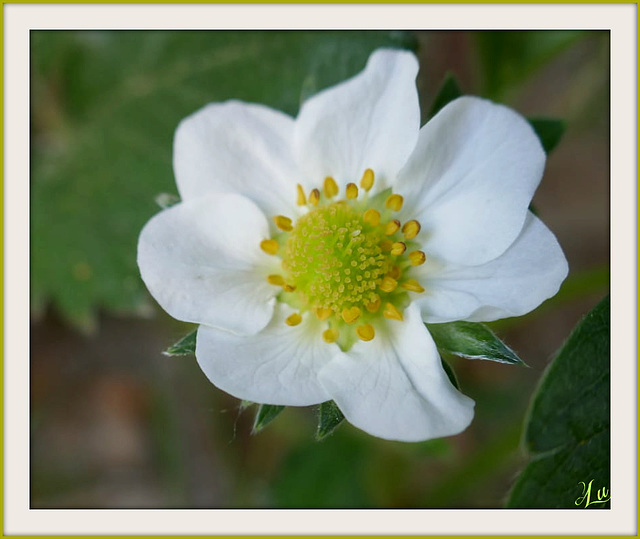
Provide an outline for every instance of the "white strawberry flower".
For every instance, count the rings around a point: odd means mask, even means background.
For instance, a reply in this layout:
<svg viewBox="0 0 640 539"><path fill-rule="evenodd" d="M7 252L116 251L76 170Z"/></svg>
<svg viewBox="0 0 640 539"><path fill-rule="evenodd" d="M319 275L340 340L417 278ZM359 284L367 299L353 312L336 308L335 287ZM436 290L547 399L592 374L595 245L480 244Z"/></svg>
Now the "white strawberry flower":
<svg viewBox="0 0 640 539"><path fill-rule="evenodd" d="M174 318L199 324L195 357L212 384L238 398L265 404L303 406L334 400L349 422L368 433L387 439L417 441L460 433L472 420L474 402L451 385L425 323L488 321L525 314L556 293L567 272L567 262L553 234L527 208L544 172L545 154L536 135L525 119L508 108L478 98L462 97L450 103L422 128L415 79L419 67L414 54L382 49L372 54L363 72L306 100L296 119L264 106L233 101L208 105L182 121L175 134L174 167L181 202L154 216L141 232L137 258L142 276L153 297Z"/></svg>

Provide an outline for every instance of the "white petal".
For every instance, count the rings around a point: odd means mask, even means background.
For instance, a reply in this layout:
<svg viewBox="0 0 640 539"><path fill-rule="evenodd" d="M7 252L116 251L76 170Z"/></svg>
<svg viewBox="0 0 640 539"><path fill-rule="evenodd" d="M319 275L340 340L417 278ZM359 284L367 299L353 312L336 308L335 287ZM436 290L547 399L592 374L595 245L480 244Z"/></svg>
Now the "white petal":
<svg viewBox="0 0 640 539"><path fill-rule="evenodd" d="M231 101L210 104L183 120L178 127L174 139L174 168L178 189L184 201L211 193L238 193L250 198L269 216L295 210L297 172L292 152L294 123L292 118L281 112L259 105Z"/></svg>
<svg viewBox="0 0 640 539"><path fill-rule="evenodd" d="M349 422L371 434L386 439L405 441L418 441L460 433L468 426L473 416L473 401L456 390L450 382L442 366L435 344L421 321L419 312L415 304L404 310L405 318L403 322L389 321L376 337L368 343L358 342L348 352L339 354L320 372L320 379Z"/></svg>
<svg viewBox="0 0 640 539"><path fill-rule="evenodd" d="M450 264L437 268L436 264L426 264L415 274L426 290L416 301L420 305L423 318L428 324L458 320L479 321L490 321L502 318L522 315L534 309L545 300L555 295L568 272L567 261L555 237L539 219L529 213L522 232L515 242L503 255L483 265L468 267L457 266Z"/></svg>
<svg viewBox="0 0 640 539"><path fill-rule="evenodd" d="M265 404L302 406L320 403L330 398L317 379L317 373L337 351L337 345L323 342L321 323L309 311L303 315L303 320L298 326L290 327L284 321L294 311L286 305L278 303L275 308L273 319L265 329L256 335L239 336L201 325L197 334L196 357L201 368L214 385L238 398Z"/></svg>
<svg viewBox="0 0 640 539"><path fill-rule="evenodd" d="M502 254L519 234L527 214L527 208L543 174L545 155L538 137L525 119L506 107L473 97L464 97L451 102L421 129L418 143L405 168L400 172L396 188L406 199L403 217L417 219L421 222L427 249L436 256L459 264L474 265L488 261Z"/></svg>
<svg viewBox="0 0 640 539"><path fill-rule="evenodd" d="M341 187L350 182L358 182L366 168L372 168L376 175L376 188L381 188L394 181L397 173L406 161L417 140L420 118L419 106L415 80L418 69L418 62L414 55L405 51L381 49L372 54L363 72L344 82L319 93L305 102L302 107L296 123L295 145L300 167L310 184L318 184L327 176L333 176Z"/></svg>
<svg viewBox="0 0 640 539"><path fill-rule="evenodd" d="M277 262L276 257L271 257L260 251L259 243L268 236L268 224L260 209L249 200L239 195L228 194L207 196L180 203L160 213L148 222L140 235L138 247L138 264L144 281L152 295L169 314L178 319L190 322L207 324L240 333L256 333L266 326L272 315L274 298L280 289L267 283L266 276Z"/></svg>

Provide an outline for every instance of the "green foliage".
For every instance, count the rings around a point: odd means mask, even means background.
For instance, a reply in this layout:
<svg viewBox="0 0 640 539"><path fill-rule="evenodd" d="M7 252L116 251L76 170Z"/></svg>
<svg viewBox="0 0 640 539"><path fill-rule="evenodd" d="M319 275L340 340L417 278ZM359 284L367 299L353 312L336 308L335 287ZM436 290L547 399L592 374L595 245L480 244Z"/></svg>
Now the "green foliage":
<svg viewBox="0 0 640 539"><path fill-rule="evenodd" d="M522 82L542 66L551 60L559 53L578 40L586 37L589 33L578 31L543 31L479 31L475 33L484 85L483 94L492 99L500 99L507 90Z"/></svg>
<svg viewBox="0 0 640 539"><path fill-rule="evenodd" d="M609 297L595 307L575 329L545 374L533 399L526 427L524 443L533 457L516 482L507 504L511 508L568 508L585 507L587 499L583 496L588 485L592 483L591 508L608 508L610 503L597 503L599 489L610 488L610 345Z"/></svg>
<svg viewBox="0 0 640 539"><path fill-rule="evenodd" d="M328 401L320 404L318 412L319 415L318 420L318 424L316 434L316 439L319 441L333 433L337 426L341 424L344 419L344 416L334 401Z"/></svg>
<svg viewBox="0 0 640 539"><path fill-rule="evenodd" d="M482 324L462 321L443 324L427 324L428 329L432 336L441 354L451 354L470 359L476 359L487 360L510 364L524 364L517 354L503 343L489 328Z"/></svg>
<svg viewBox="0 0 640 539"><path fill-rule="evenodd" d="M172 356L194 354L196 349L196 344L197 330L194 330L181 339L179 341L172 345L163 352L165 355Z"/></svg>
<svg viewBox="0 0 640 539"><path fill-rule="evenodd" d="M555 148L562 138L566 129L566 126L564 121L556 119L544 118L529 118L528 120L531 125L538 136L546 153L550 153Z"/></svg>
<svg viewBox="0 0 640 539"><path fill-rule="evenodd" d="M260 404L255 417L252 433L255 434L259 432L276 418L285 408L285 406L274 405Z"/></svg>
<svg viewBox="0 0 640 539"><path fill-rule="evenodd" d="M321 444L310 442L297 447L286 456L272 486L273 496L276 508L361 508L370 506L371 502L365 486L365 479L367 472L367 445L359 439L355 439L341 432L328 438Z"/></svg>
<svg viewBox="0 0 640 539"><path fill-rule="evenodd" d="M350 77L362 69L370 53L379 46L413 47L412 35L400 32L164 31L32 31L31 36L31 125L32 129L31 224L31 280L32 308L37 311L51 302L64 317L80 328L93 329L97 308L126 312L149 307L147 294L139 277L135 258L137 238L142 226L158 211L154 199L160 193L176 193L172 171L172 137L178 121L209 102L233 99L262 103L295 115L302 97Z"/></svg>
<svg viewBox="0 0 640 539"><path fill-rule="evenodd" d="M428 119L432 117L447 104L457 98L463 95L455 76L449 73L445 77L431 106L428 116Z"/></svg>

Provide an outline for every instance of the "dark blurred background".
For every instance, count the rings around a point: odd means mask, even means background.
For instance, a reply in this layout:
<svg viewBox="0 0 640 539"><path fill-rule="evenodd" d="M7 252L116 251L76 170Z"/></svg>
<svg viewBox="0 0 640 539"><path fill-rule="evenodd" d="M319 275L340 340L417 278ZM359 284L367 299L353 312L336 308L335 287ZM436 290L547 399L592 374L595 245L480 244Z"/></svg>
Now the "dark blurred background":
<svg viewBox="0 0 640 539"><path fill-rule="evenodd" d="M33 508L263 507L500 508L526 457L519 444L528 402L544 370L575 324L607 293L609 284L609 33L603 32L545 31L528 32L65 32L31 31L31 504ZM446 73L455 74L464 93L484 96L506 104L527 116L565 119L567 133L548 159L545 176L533 202L537 213L557 236L569 260L570 274L558 295L527 316L493 323L492 327L532 368L451 359L463 391L477 401L475 421L459 436L412 445L375 439L344 423L325 442L314 442L315 409L288 408L260 434L250 435L254 409L241 410L238 401L210 385L192 356L168 357L160 353L193 328L169 318L146 293L135 264L137 234L158 208L153 199L160 193L176 194L171 168L173 131L180 119L209 102L232 98L263 103L296 115L301 99L360 71L372 49L387 45L416 49L422 64L418 82L423 112L428 110Z"/></svg>

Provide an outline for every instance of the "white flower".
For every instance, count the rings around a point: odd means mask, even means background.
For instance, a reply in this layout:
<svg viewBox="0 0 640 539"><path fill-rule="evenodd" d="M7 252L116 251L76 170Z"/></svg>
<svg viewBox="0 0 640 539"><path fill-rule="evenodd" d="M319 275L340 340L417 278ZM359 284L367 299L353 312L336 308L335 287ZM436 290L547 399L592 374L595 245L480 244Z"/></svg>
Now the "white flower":
<svg viewBox="0 0 640 539"><path fill-rule="evenodd" d="M544 171L545 155L538 138L525 119L509 109L478 98L464 97L451 102L422 128L415 81L419 63L411 53L393 50L376 50L362 73L307 100L296 119L266 107L232 101L210 104L184 120L176 130L173 166L182 202L156 215L145 227L139 239L138 261L143 279L156 300L174 318L199 324L195 357L213 384L238 398L266 404L310 405L333 399L350 422L369 433L387 439L417 441L459 433L472 419L474 402L454 388L445 374L435 345L423 322L486 321L525 314L556 293L567 272L567 262L553 234L527 208Z"/></svg>

